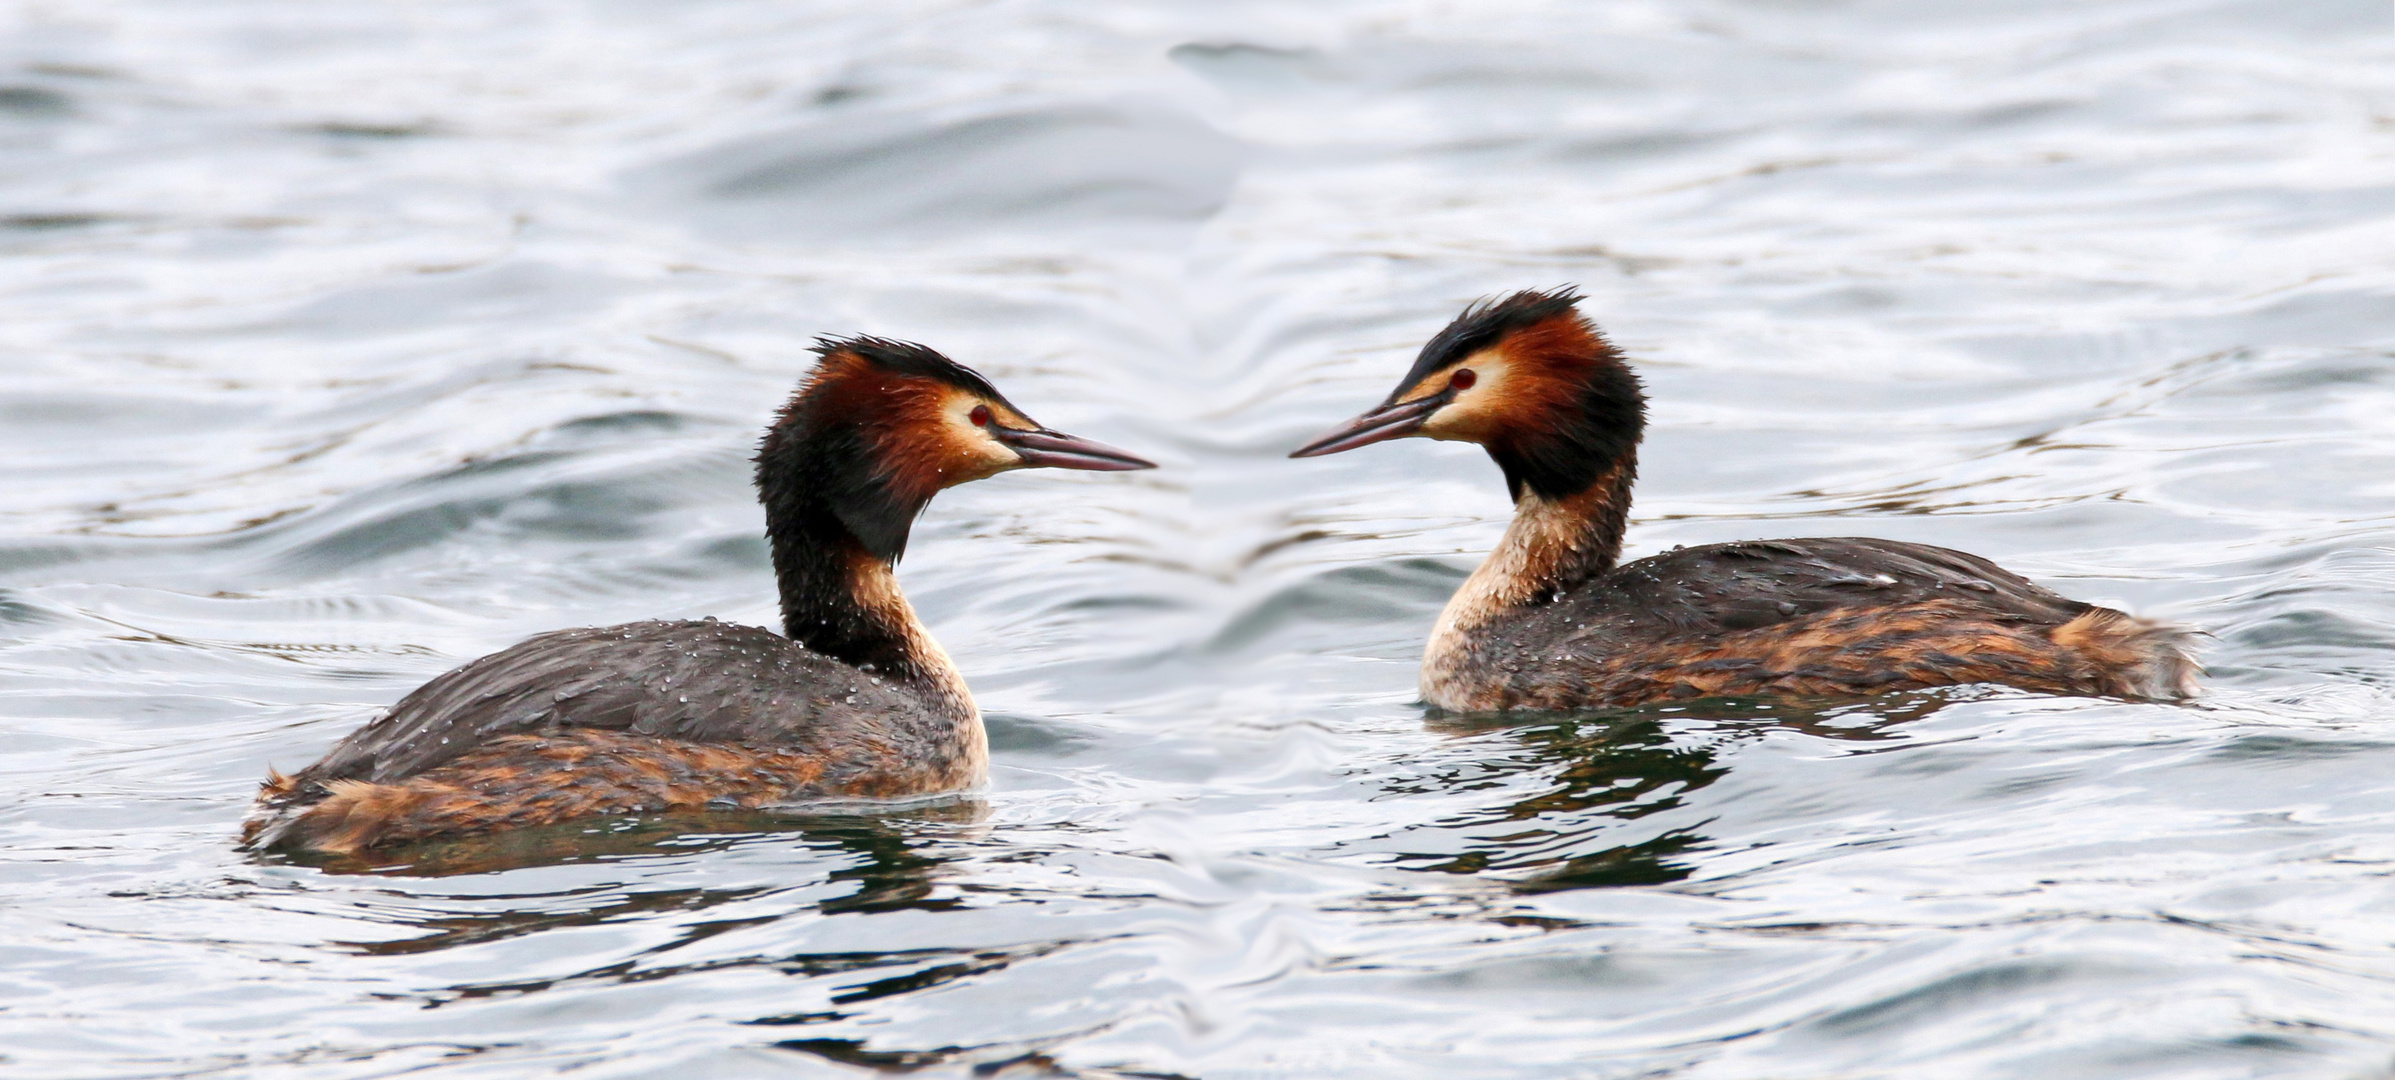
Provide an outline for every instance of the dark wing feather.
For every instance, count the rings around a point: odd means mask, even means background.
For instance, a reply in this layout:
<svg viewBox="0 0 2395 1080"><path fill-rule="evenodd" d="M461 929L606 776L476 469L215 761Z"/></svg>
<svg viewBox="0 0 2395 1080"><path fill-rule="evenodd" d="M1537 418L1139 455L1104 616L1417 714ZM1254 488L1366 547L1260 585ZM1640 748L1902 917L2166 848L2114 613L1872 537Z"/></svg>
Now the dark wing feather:
<svg viewBox="0 0 2395 1080"><path fill-rule="evenodd" d="M2057 625L2088 611L2091 605L2065 598L1978 556L1939 547L1871 538L1818 538L1727 543L1679 549L1626 564L1567 595L1549 610L1575 624L1573 635L1652 640L1689 640L1809 619L1837 609L1901 605L1936 599L1963 602L1993 618Z"/></svg>
<svg viewBox="0 0 2395 1080"><path fill-rule="evenodd" d="M2060 596L1978 557L1942 548L1877 539L1825 538L1742 542L1681 549L1628 564L1550 598L1513 607L1477 631L1464 653L1446 658L1439 693L1477 708L1562 708L1629 704L1669 697L1754 693L1818 695L1870 694L1897 688L1992 682L2057 692L2169 698L2191 693L2193 669L2182 632Z"/></svg>
<svg viewBox="0 0 2395 1080"><path fill-rule="evenodd" d="M924 704L895 686L761 628L709 621L639 623L545 633L445 673L406 696L383 717L346 737L318 762L293 777L305 786L346 778L387 784L435 768L496 737L584 728L814 753L841 735L888 742L893 729L941 726Z"/></svg>

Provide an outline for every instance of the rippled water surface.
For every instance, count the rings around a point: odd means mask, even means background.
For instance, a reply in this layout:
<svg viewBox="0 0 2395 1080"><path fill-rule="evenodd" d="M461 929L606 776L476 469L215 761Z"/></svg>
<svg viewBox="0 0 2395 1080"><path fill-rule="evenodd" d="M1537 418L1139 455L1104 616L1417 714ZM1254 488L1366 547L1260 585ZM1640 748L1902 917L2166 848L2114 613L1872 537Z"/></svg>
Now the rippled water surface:
<svg viewBox="0 0 2395 1080"><path fill-rule="evenodd" d="M0 1071L27 1076L630 1076L1727 1077L2385 1077L2395 1061L2395 46L2384 2L2229 2L1404 4L26 2L0 19ZM943 494L920 525L901 578L988 711L997 762L985 796L908 812L621 821L446 848L370 873L245 856L230 837L263 770L302 764L426 677L541 630L659 615L774 621L746 454L826 331L915 337L985 370L1041 421L1147 452L1167 467L1141 475L1015 474ZM1468 448L1414 441L1297 463L1285 451L1382 394L1422 340L1475 295L1571 282L1638 363L1656 399L1631 548L1775 535L1881 535L1980 551L2066 591L2205 629L2209 694L2190 708L1967 689L1812 709L1734 701L1489 723L1428 715L1412 689L1427 624L1509 512L1493 466Z"/></svg>

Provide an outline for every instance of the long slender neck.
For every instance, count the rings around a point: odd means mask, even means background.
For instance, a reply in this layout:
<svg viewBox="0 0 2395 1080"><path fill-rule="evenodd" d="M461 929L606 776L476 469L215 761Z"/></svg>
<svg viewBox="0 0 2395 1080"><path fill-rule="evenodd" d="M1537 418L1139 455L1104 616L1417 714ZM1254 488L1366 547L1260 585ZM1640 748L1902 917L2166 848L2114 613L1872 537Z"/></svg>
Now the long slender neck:
<svg viewBox="0 0 2395 1080"><path fill-rule="evenodd" d="M978 718L978 711L964 682L945 652L922 625L897 585L891 561L875 555L841 523L829 506L812 499L793 499L768 507L768 528L786 635L810 649L864 670L884 675L923 694L937 706L959 718Z"/></svg>
<svg viewBox="0 0 2395 1080"><path fill-rule="evenodd" d="M1461 637L1510 609L1546 601L1613 568L1619 559L1636 470L1635 449L1617 458L1582 491L1560 498L1548 498L1529 488L1519 488L1515 515L1499 544L1446 605L1429 644L1431 654L1459 645Z"/></svg>

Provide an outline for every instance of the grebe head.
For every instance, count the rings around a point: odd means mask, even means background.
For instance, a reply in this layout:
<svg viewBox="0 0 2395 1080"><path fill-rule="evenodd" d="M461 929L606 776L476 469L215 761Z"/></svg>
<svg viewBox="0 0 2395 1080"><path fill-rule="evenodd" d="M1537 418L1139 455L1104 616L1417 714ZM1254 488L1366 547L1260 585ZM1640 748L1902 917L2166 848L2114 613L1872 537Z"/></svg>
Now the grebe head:
<svg viewBox="0 0 2395 1080"><path fill-rule="evenodd" d="M1644 396L1638 379L1598 329L1577 311L1578 291L1569 286L1546 291L1523 290L1502 299L1474 302L1423 347L1413 367L1380 405L1314 440L1289 456L1323 456L1394 438L1417 436L1481 444L1501 467L1517 500L1527 490L1552 500L1579 493L1615 467L1630 460L1644 431Z"/></svg>
<svg viewBox="0 0 2395 1080"><path fill-rule="evenodd" d="M821 502L874 556L895 560L903 551L912 520L941 489L1018 468L1049 467L1098 471L1153 469L1155 464L1111 446L1049 430L1021 412L979 374L921 345L872 337L820 338L815 347L820 361L769 428L757 457L757 482L770 517L780 508Z"/></svg>

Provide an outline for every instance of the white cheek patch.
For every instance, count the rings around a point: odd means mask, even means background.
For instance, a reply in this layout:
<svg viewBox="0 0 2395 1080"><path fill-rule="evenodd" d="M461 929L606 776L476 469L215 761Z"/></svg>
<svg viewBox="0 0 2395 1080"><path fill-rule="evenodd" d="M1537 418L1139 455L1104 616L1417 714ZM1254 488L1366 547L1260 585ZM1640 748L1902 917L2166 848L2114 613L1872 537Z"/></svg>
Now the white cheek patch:
<svg viewBox="0 0 2395 1080"><path fill-rule="evenodd" d="M973 423L971 415L975 408L988 404L972 396L960 393L952 396L944 405L943 412L946 448L948 483L953 484L986 477L1021 465L1019 454L996 439L988 427ZM993 424L1007 423L1017 419L1010 411L989 406Z"/></svg>
<svg viewBox="0 0 2395 1080"><path fill-rule="evenodd" d="M972 423L968 411L952 414L951 430L953 437L952 445L960 457L978 467L982 475L1019 465L1019 457L1013 450L997 440L987 427Z"/></svg>
<svg viewBox="0 0 2395 1080"><path fill-rule="evenodd" d="M1456 367L1474 371L1475 383L1469 388L1458 392L1454 400L1430 416L1420 429L1422 434L1433 439L1456 441L1482 441L1501 427L1501 406L1507 397L1511 365L1501 353L1492 350L1480 352Z"/></svg>

